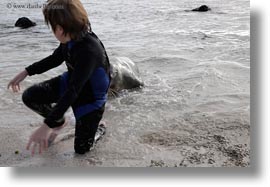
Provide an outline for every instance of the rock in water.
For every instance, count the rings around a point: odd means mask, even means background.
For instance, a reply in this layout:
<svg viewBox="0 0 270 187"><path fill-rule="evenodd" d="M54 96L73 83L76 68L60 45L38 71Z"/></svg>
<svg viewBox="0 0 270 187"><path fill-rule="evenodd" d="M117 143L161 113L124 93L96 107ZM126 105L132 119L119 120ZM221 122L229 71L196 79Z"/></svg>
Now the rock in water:
<svg viewBox="0 0 270 187"><path fill-rule="evenodd" d="M192 10L192 11L205 12L210 10L212 9L207 6L207 5L203 5L199 7Z"/></svg>
<svg viewBox="0 0 270 187"><path fill-rule="evenodd" d="M125 89L131 89L138 88L144 85L142 80L140 76L139 70L136 64L128 58L126 57L115 57L117 58L111 60L110 62L111 66L111 82L109 91L110 95L116 94Z"/></svg>
<svg viewBox="0 0 270 187"><path fill-rule="evenodd" d="M30 20L30 19L26 17L22 17L18 19L15 24L15 27L19 27L24 29L34 26L36 26L36 23Z"/></svg>

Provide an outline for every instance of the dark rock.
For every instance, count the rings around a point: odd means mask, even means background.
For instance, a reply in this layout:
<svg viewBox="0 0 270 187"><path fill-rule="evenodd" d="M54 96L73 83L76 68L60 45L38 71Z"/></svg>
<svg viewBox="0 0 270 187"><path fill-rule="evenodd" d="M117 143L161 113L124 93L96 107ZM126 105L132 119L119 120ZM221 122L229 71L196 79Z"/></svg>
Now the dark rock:
<svg viewBox="0 0 270 187"><path fill-rule="evenodd" d="M165 165L164 161L160 160L160 161L151 160L151 164L150 167L164 167Z"/></svg>
<svg viewBox="0 0 270 187"><path fill-rule="evenodd" d="M15 27L19 27L25 29L31 27L36 26L36 23L32 21L28 18L24 17L22 17L18 19L15 24Z"/></svg>
<svg viewBox="0 0 270 187"><path fill-rule="evenodd" d="M208 164L214 164L215 162L216 161L212 159L208 159Z"/></svg>
<svg viewBox="0 0 270 187"><path fill-rule="evenodd" d="M220 135L214 135L213 138L221 144L223 144L227 143L227 142L226 138Z"/></svg>
<svg viewBox="0 0 270 187"><path fill-rule="evenodd" d="M199 7L192 10L192 11L205 12L211 10L207 5L203 5Z"/></svg>

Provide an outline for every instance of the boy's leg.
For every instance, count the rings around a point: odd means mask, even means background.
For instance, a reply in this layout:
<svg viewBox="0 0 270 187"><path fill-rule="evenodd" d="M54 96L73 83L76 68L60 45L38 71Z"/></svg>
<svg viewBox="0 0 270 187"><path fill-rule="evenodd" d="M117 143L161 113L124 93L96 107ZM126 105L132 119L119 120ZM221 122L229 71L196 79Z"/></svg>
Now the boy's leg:
<svg viewBox="0 0 270 187"><path fill-rule="evenodd" d="M22 96L22 99L25 105L45 118L46 118L49 113L51 112L53 103L56 103L60 96L60 91L61 76L57 76L59 77L54 78L38 84L34 85L29 88L25 90ZM64 117L63 119L59 119L59 124L63 124L64 122Z"/></svg>
<svg viewBox="0 0 270 187"><path fill-rule="evenodd" d="M83 154L89 151L90 149L93 145L96 132L100 121L101 121L103 113L104 113L104 106L102 109L94 111L83 116L79 119L76 120L75 134L74 145L75 152L79 154Z"/></svg>

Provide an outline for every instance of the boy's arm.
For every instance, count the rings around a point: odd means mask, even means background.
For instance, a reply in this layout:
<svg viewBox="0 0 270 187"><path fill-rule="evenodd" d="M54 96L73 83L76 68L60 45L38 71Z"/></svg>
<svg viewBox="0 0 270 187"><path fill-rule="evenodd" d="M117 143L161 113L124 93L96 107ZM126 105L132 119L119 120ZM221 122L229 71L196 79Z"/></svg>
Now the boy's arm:
<svg viewBox="0 0 270 187"><path fill-rule="evenodd" d="M64 60L62 52L62 46L60 43L60 45L53 53L53 54L45 58L38 62L34 63L31 65L25 68L25 69L28 73L29 77L30 76L37 74L40 74L45 72L60 65Z"/></svg>
<svg viewBox="0 0 270 187"><path fill-rule="evenodd" d="M57 104L55 105L53 109L44 121L50 128L55 128L60 123L54 123L58 121L56 120L62 119L62 118L64 114L70 106L74 103L78 96L81 90L87 81L88 81L97 65L98 60L98 56L95 52L91 52L84 50L80 50L76 56L76 62L73 73L72 73L67 89L64 94L59 100Z"/></svg>

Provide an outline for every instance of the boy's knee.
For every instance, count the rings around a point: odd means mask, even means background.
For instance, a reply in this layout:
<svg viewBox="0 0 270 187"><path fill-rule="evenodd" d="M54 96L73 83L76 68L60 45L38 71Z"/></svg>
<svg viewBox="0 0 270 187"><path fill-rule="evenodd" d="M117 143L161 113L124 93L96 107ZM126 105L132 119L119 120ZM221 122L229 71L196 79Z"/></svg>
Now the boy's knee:
<svg viewBox="0 0 270 187"><path fill-rule="evenodd" d="M28 105L30 103L31 99L29 88L25 90L22 95L22 100L25 105Z"/></svg>
<svg viewBox="0 0 270 187"><path fill-rule="evenodd" d="M38 95L35 93L41 92L39 88L40 86L35 84L35 85L32 86L28 88L23 92L22 96L22 100L26 105L33 102L33 100L36 100L37 98L33 96Z"/></svg>

